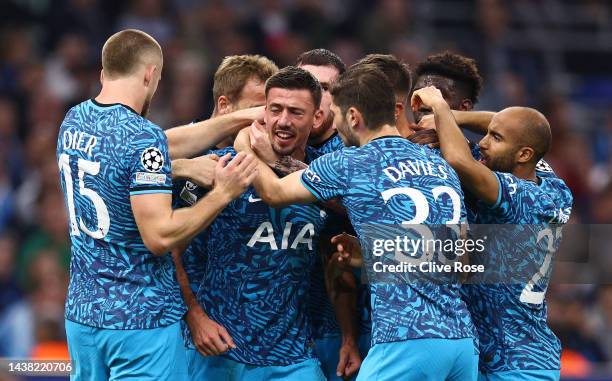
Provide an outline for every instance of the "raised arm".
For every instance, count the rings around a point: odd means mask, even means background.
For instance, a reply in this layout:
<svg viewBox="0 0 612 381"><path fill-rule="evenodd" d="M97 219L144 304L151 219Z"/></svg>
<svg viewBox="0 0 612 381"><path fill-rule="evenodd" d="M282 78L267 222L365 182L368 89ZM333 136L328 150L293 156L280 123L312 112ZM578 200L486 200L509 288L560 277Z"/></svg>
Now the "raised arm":
<svg viewBox="0 0 612 381"><path fill-rule="evenodd" d="M452 113L455 119L457 124L461 127L480 134L485 135L487 132L488 127L492 119L496 113L488 111L464 111L452 110Z"/></svg>
<svg viewBox="0 0 612 381"><path fill-rule="evenodd" d="M411 101L413 109L417 109L423 105L430 107L433 111L441 148L442 155L458 174L462 184L470 193L489 204L495 204L499 193L499 184L494 172L473 158L467 142L457 124L449 106L443 98L439 90L432 85L418 90L414 92Z"/></svg>
<svg viewBox="0 0 612 381"><path fill-rule="evenodd" d="M194 157L209 149L224 139L235 134L241 129L248 126L255 120L263 119L264 106L240 110L226 115L223 115L200 122L172 128L165 131L168 140L170 159L190 158Z"/></svg>
<svg viewBox="0 0 612 381"><path fill-rule="evenodd" d="M238 155L226 165L230 155L221 158L218 163L215 174L215 188L194 205L190 207L173 210L171 206L172 194L160 193L149 194L145 192L138 194L132 194L130 198L134 217L145 246L155 255L163 255L179 245L186 245L199 232L208 226L227 204L246 190L257 174L255 157L242 154Z"/></svg>

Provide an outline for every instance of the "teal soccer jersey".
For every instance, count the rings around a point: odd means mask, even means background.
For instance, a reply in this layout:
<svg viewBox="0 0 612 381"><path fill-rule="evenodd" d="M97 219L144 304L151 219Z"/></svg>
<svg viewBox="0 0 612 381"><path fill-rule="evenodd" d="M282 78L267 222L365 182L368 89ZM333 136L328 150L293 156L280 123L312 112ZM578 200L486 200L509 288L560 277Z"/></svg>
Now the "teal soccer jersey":
<svg viewBox="0 0 612 381"><path fill-rule="evenodd" d="M226 207L209 227L196 238L195 244L190 245L185 254L190 261L204 262L205 269L197 286L197 300L210 318L225 327L238 347L222 355L240 363L262 366L275 366L295 364L313 358L314 354L306 303L310 278L318 253L318 239L328 213L317 205L293 205L282 208L272 208L265 204L251 187ZM217 151L210 151L221 157L227 153L236 154L232 147ZM188 191L197 199L205 193L197 186ZM185 196L183 185L181 203L191 196Z"/></svg>
<svg viewBox="0 0 612 381"><path fill-rule="evenodd" d="M388 136L375 139L360 148L346 148L324 156L312 162L301 178L303 184L320 200L339 198L348 212L352 224L364 248L368 246L365 228L370 225L431 224L457 224L465 218L465 210L461 188L455 171L435 153L397 136ZM372 313L372 344L420 338L471 338L474 334L473 326L467 308L459 296L459 283L392 283L372 282L370 286ZM371 252L364 250L364 262L371 260Z"/></svg>
<svg viewBox="0 0 612 381"><path fill-rule="evenodd" d="M91 99L70 109L61 126L57 143L57 158L59 163L61 184L67 206L72 247L69 288L66 303L66 319L88 326L113 329L146 329L167 326L178 321L185 311L170 255L155 256L144 245L132 213L130 196L153 193L171 193L171 170L166 137L160 128L142 117L130 108L120 104L102 105Z"/></svg>
<svg viewBox="0 0 612 381"><path fill-rule="evenodd" d="M486 224L501 225L495 229L504 231L495 235L495 240L489 243L487 254L473 256L475 264L481 263L491 270L476 275L461 289L479 334L480 350L480 371L487 373L518 370L559 370L561 347L559 341L547 324L547 308L544 296L549 282L555 253L560 243L562 225L569 220L573 198L569 189L563 181L555 176L550 169L542 168L541 162L537 171L540 183L520 179L511 174L495 172L499 185L498 201L493 205L487 205L481 201L468 201L469 222L476 224L475 229L484 229L489 234Z"/></svg>

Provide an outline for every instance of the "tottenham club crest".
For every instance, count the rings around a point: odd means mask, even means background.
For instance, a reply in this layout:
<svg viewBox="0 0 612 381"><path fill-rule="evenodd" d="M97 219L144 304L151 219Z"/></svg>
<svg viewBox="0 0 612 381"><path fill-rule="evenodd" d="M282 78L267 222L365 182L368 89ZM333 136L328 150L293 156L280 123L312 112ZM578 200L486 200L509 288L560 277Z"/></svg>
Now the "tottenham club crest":
<svg viewBox="0 0 612 381"><path fill-rule="evenodd" d="M159 172L162 168L164 163L164 159L162 154L160 150L154 147L149 147L142 152L141 158L141 162L146 171L153 172Z"/></svg>

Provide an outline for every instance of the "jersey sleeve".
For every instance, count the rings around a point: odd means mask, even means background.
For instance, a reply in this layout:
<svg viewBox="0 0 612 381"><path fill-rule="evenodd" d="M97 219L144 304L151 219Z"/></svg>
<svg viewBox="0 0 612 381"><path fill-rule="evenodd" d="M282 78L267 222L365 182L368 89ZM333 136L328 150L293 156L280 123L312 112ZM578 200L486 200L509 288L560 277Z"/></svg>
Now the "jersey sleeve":
<svg viewBox="0 0 612 381"><path fill-rule="evenodd" d="M320 201L325 201L345 195L347 187L348 178L347 177L346 158L343 153L344 149L320 157L312 162L309 167L303 173L301 179L302 184Z"/></svg>
<svg viewBox="0 0 612 381"><path fill-rule="evenodd" d="M168 145L166 136L160 128L152 124L146 124L133 138L130 147L128 147L128 156L129 164L128 168L130 179L130 195L134 195L156 193L163 193L172 194L172 189L171 164L168 149Z"/></svg>
<svg viewBox="0 0 612 381"><path fill-rule="evenodd" d="M499 185L497 201L489 207L507 216L511 216L514 212L514 208L517 204L516 202L519 198L519 193L521 184L513 174L506 173L494 172L496 176Z"/></svg>

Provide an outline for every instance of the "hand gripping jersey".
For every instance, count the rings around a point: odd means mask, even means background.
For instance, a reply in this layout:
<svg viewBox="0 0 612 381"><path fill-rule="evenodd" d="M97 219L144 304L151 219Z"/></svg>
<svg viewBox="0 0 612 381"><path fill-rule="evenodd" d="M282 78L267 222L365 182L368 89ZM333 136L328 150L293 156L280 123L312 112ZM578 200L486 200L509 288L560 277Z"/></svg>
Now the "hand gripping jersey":
<svg viewBox="0 0 612 381"><path fill-rule="evenodd" d="M546 323L547 315L546 303L544 298L552 270L554 255L560 243L562 225L569 219L573 199L570 191L563 181L555 177L549 169L543 177L541 168L537 173L540 178L540 184L517 178L511 174L495 172L500 187L498 201L492 207L480 201L468 203L470 222L476 224L506 224L495 228L504 232L496 235L486 254L472 256L475 264L483 263L488 270L481 274L477 274L461 289L479 334L480 348L480 370L487 373L514 370L549 370L560 369L560 343ZM475 229L488 227L479 225ZM488 279L494 275L495 281Z"/></svg>
<svg viewBox="0 0 612 381"><path fill-rule="evenodd" d="M363 247L367 247L367 238L364 233L364 226L375 224L456 224L466 217L462 194L457 175L440 156L401 137L389 136L375 139L361 148L346 148L316 159L303 174L302 182L319 200L327 200L339 197L347 210L351 221ZM378 283L370 284L372 312L372 344L419 338L464 338L473 337L473 327L467 308L459 295L459 283ZM364 249L364 261L371 260L372 253Z"/></svg>
<svg viewBox="0 0 612 381"><path fill-rule="evenodd" d="M57 157L60 170L60 180L68 211L72 251L69 286L65 314L66 319L92 327L115 329L145 329L167 326L179 320L185 311L170 255L154 256L145 246L140 235L131 210L130 195L153 193L171 193L171 171L166 138L162 130L127 107L119 104L101 105L91 99L70 109L61 126L57 143Z"/></svg>
<svg viewBox="0 0 612 381"><path fill-rule="evenodd" d="M228 205L203 234L199 244L190 246L189 251L204 251L207 255L205 272L198 288L197 299L210 318L225 327L238 347L223 355L238 362L262 366L273 365L289 365L314 357L306 304L310 275L318 254L318 238L327 216L327 212L315 205L294 205L283 208L271 208L258 197L253 188L249 189ZM221 156L229 152L235 156L233 147L211 152ZM198 190L194 189L193 193L199 196Z"/></svg>

